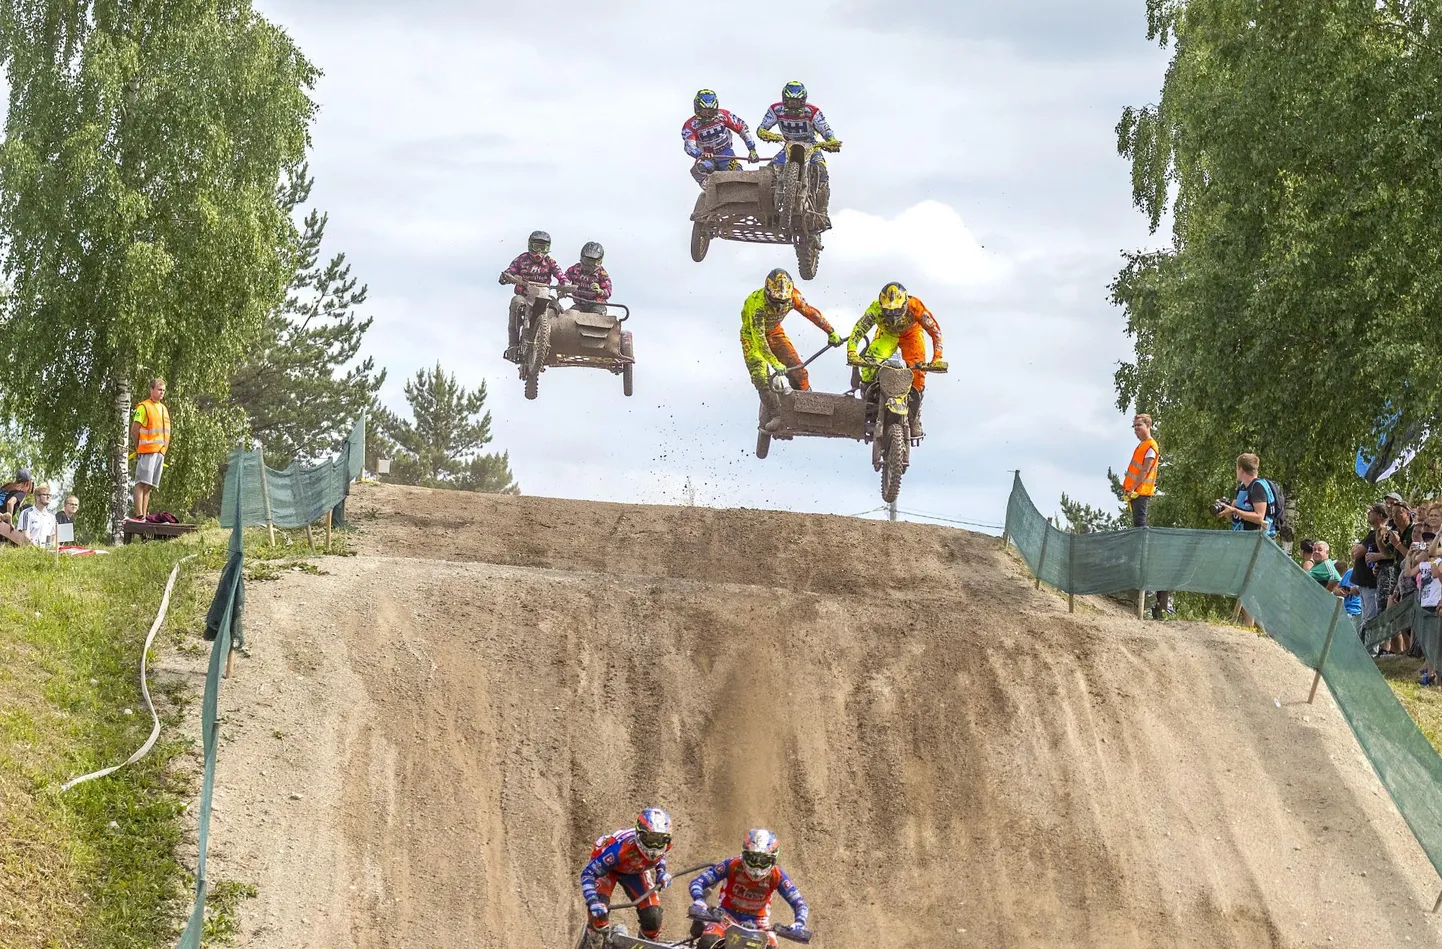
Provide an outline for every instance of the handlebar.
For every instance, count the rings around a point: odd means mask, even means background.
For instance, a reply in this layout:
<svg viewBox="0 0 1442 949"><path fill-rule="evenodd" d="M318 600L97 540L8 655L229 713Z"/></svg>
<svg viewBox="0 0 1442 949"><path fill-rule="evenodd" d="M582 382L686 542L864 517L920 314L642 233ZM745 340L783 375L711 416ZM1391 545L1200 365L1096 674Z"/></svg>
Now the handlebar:
<svg viewBox="0 0 1442 949"><path fill-rule="evenodd" d="M733 924L752 931L770 932L784 939L804 944L809 943L813 936L812 931L803 927L787 926L774 926L762 923L753 924L736 920L719 907L709 907L704 911L698 910L694 905L688 909L688 918L695 919L704 922Z"/></svg>
<svg viewBox="0 0 1442 949"><path fill-rule="evenodd" d="M904 368L909 371L934 372L945 374L949 371L949 363L938 366L933 363L918 363L904 367L891 367L895 368ZM860 359L853 365L879 368L887 365L885 361Z"/></svg>

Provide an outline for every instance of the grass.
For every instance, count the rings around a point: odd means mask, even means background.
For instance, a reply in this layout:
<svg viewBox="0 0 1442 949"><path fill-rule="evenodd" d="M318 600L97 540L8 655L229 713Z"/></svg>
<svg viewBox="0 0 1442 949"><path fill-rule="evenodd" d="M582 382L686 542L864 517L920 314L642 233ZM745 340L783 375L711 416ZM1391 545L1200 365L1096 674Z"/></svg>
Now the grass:
<svg viewBox="0 0 1442 949"><path fill-rule="evenodd" d="M185 805L196 794L198 751L179 728L187 705L199 697L185 684L150 682L162 722L161 739L148 756L114 774L61 793L57 788L68 778L124 761L147 738L150 726L138 685L138 658L172 565L188 553L200 555L182 569L156 650L198 654L209 650L200 637L219 566L225 561L224 534L210 531L197 538L124 546L105 556L61 559L34 550L0 549L0 945L8 949L158 949L172 945L192 899L193 879L176 855L186 828ZM247 531L246 562L260 580L290 568L318 572L301 531L298 543L268 545L264 531ZM236 907L255 892L250 884L213 879L207 938L225 940L235 933ZM329 553L350 554L345 533L337 532Z"/></svg>

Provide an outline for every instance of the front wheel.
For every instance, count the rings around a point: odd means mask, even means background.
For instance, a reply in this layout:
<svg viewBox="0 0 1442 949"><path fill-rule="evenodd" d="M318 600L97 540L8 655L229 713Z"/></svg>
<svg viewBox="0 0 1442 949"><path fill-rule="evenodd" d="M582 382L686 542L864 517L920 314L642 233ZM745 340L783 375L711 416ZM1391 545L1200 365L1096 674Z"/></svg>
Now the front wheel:
<svg viewBox="0 0 1442 949"><path fill-rule="evenodd" d="M633 381L634 353L632 336L630 332L623 332L621 342L621 354L629 360L624 366L622 373L624 395L629 398L633 393Z"/></svg>
<svg viewBox="0 0 1442 949"><path fill-rule="evenodd" d="M700 222L694 222L691 239L690 250L693 261L702 262L706 257L711 239L706 233Z"/></svg>
<svg viewBox="0 0 1442 949"><path fill-rule="evenodd" d="M881 482L882 499L888 504L894 502L898 497L902 476L905 470L907 446L903 422L898 421L891 424L882 461Z"/></svg>
<svg viewBox="0 0 1442 949"><path fill-rule="evenodd" d="M539 376L543 369L549 352L549 344L551 329L550 310L542 311L538 318L532 340L526 365L525 394L526 399L533 400L537 398Z"/></svg>
<svg viewBox="0 0 1442 949"><path fill-rule="evenodd" d="M802 197L801 166L794 162L788 162L783 171L782 193L780 210L782 221L782 229L789 235L796 219L796 212L803 209L799 207Z"/></svg>

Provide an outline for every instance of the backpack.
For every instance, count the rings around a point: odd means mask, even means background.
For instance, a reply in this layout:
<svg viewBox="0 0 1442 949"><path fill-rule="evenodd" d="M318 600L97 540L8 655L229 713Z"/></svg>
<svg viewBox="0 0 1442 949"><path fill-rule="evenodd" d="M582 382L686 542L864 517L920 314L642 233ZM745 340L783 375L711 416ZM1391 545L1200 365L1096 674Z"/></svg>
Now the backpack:
<svg viewBox="0 0 1442 949"><path fill-rule="evenodd" d="M1286 508L1286 497L1281 484L1273 479L1261 478L1268 491L1270 503L1268 514L1270 519L1270 532L1276 534L1282 542L1289 543L1293 540L1293 532Z"/></svg>

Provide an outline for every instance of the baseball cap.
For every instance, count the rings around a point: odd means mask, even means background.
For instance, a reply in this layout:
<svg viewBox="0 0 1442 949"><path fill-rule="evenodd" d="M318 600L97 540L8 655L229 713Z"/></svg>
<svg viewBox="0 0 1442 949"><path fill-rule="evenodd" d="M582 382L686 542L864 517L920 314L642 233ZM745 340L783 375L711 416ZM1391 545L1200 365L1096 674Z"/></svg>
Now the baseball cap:
<svg viewBox="0 0 1442 949"><path fill-rule="evenodd" d="M1406 502L1400 494L1395 492L1392 492L1385 495L1383 501L1393 501L1400 504L1405 504Z"/></svg>

